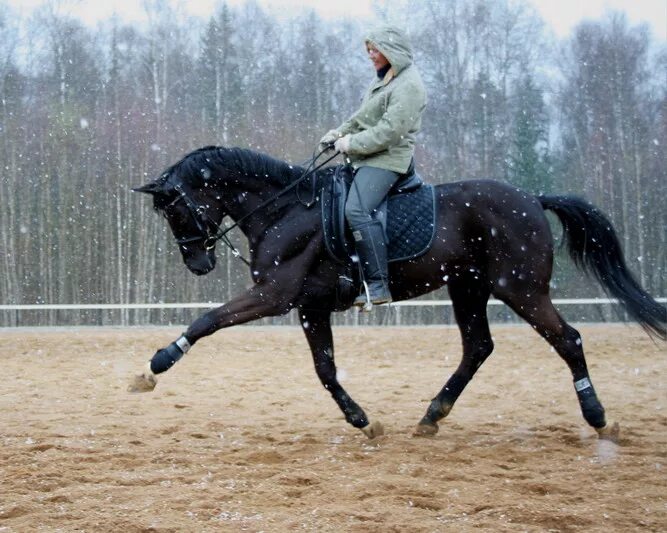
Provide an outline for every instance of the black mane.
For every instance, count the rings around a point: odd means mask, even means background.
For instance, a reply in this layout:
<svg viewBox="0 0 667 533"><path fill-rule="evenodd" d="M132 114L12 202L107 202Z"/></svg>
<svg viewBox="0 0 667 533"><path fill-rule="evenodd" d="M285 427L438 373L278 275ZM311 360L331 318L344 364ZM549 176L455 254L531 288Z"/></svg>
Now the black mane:
<svg viewBox="0 0 667 533"><path fill-rule="evenodd" d="M205 146L189 153L176 163L163 172L161 179L167 180L169 176L173 175L184 182L194 186L200 185L208 169L214 174L216 169L222 168L228 172L232 172L240 178L253 176L266 178L270 183L281 187L287 185L298 178L303 173L303 168L291 165L267 155L243 148L227 148L219 146Z"/></svg>

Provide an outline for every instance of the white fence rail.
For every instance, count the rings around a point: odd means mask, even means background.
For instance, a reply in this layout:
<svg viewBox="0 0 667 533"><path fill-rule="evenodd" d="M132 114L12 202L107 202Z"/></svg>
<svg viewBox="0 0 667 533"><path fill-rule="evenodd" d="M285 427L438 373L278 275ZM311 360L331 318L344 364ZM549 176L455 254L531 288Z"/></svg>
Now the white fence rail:
<svg viewBox="0 0 667 533"><path fill-rule="evenodd" d="M118 310L143 309L176 309L201 308L206 309L222 306L223 302L195 302L191 303L139 303L117 304L14 304L0 305L0 311L35 310ZM552 300L555 305L581 305L614 304L619 303L617 299L601 298L579 298L577 299L556 299ZM452 306L451 300L415 300L390 303L389 307L398 306ZM488 305L504 305L500 300L490 299ZM655 298L659 303L667 303L667 297Z"/></svg>

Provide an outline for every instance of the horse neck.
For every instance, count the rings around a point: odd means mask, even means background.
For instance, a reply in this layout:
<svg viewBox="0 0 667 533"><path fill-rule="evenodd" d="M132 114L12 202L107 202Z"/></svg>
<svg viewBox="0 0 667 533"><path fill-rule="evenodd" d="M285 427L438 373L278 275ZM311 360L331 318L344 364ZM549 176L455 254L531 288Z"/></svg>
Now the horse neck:
<svg viewBox="0 0 667 533"><path fill-rule="evenodd" d="M228 158L229 162L226 166L219 188L228 215L236 222L247 237L252 239L263 233L265 229L275 218L270 216L271 206L261 207L265 202L278 194L300 175L299 169L292 167L286 163L249 150L239 149L232 149Z"/></svg>

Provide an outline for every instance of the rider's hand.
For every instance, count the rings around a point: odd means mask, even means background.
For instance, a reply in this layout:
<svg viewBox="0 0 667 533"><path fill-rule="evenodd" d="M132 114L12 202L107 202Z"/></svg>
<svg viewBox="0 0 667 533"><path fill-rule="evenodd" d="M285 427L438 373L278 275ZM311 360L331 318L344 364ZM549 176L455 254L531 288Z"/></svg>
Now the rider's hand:
<svg viewBox="0 0 667 533"><path fill-rule="evenodd" d="M346 153L349 151L350 143L350 136L349 134L337 140L336 140L334 144L334 148L339 152L342 153Z"/></svg>
<svg viewBox="0 0 667 533"><path fill-rule="evenodd" d="M330 130L321 138L319 142L319 146L321 151L332 148L335 141L340 138L340 133L336 130Z"/></svg>

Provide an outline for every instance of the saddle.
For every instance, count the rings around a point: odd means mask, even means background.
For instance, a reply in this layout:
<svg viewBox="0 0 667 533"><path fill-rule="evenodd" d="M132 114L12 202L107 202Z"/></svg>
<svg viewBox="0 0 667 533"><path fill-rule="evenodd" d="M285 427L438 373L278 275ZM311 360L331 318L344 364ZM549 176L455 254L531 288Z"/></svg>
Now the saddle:
<svg viewBox="0 0 667 533"><path fill-rule="evenodd" d="M414 170L414 162L410 167L392 188L387 197L372 216L382 223L387 241L389 262L403 261L417 257L427 252L431 245L435 231L435 200L434 187L423 182L422 178ZM325 245L331 257L341 263L349 263L350 256L354 254L354 242L345 218L345 205L348 193L354 177L353 169L348 164L335 167L333 173L325 175L321 188L322 219Z"/></svg>

